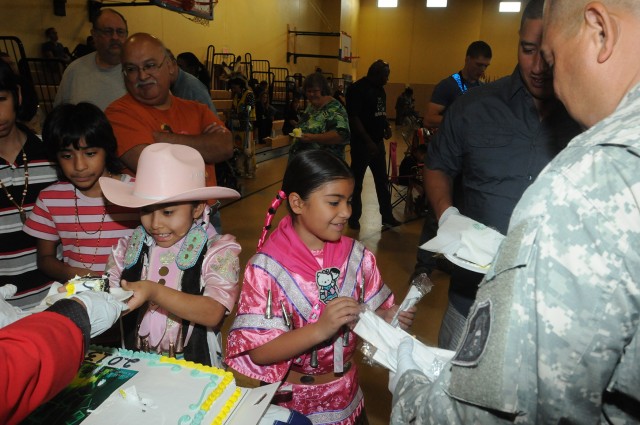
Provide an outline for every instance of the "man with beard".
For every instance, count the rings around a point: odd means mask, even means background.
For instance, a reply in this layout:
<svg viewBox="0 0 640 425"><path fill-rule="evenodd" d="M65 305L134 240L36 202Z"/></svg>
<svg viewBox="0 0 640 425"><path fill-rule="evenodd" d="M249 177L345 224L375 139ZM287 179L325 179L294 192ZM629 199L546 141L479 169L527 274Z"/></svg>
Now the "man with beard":
<svg viewBox="0 0 640 425"><path fill-rule="evenodd" d="M66 68L54 101L54 106L65 103L91 102L103 110L113 101L123 95L126 91L122 76L121 61L122 46L128 34L127 22L121 14L112 9L101 9L94 20L91 32L95 42L96 51L74 61Z"/></svg>
<svg viewBox="0 0 640 425"><path fill-rule="evenodd" d="M524 10L519 31L518 65L511 75L492 83L475 88L459 98L450 106L438 133L429 147L424 170L424 186L440 227L454 214L462 214L506 235L512 211L525 190L553 157L565 147L569 140L580 132L580 128L568 115L561 103L554 97L552 73L540 54L543 0L532 0ZM454 265L449 286L449 304L440 329L439 344L440 348L455 349L463 332L465 321L483 275ZM459 212L452 204L452 181L462 174L462 201Z"/></svg>
<svg viewBox="0 0 640 425"><path fill-rule="evenodd" d="M152 143L159 142L187 145L199 151L207 165L206 176L208 187L216 184L213 164L229 159L233 152L231 133L214 113L205 105L198 102L181 99L172 95L170 91L171 77L177 72L177 66L160 40L146 33L137 33L126 40L123 47L122 66L127 94L113 102L105 112L113 127L118 144L118 153L125 166L131 171L135 173L139 156L144 147Z"/></svg>

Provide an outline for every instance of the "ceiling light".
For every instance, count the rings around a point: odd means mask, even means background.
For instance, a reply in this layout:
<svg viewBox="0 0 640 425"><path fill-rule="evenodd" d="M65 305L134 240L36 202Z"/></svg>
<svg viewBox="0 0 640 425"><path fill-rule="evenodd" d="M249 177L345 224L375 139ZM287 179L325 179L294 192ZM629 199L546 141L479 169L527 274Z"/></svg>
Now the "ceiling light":
<svg viewBox="0 0 640 425"><path fill-rule="evenodd" d="M427 0L426 3L426 7L431 8L443 8L447 7L447 0Z"/></svg>
<svg viewBox="0 0 640 425"><path fill-rule="evenodd" d="M499 12L503 12L514 13L520 12L521 5L520 1L515 2L511 2L501 1L499 5Z"/></svg>
<svg viewBox="0 0 640 425"><path fill-rule="evenodd" d="M398 0L378 0L378 7L382 8L385 7L397 7Z"/></svg>

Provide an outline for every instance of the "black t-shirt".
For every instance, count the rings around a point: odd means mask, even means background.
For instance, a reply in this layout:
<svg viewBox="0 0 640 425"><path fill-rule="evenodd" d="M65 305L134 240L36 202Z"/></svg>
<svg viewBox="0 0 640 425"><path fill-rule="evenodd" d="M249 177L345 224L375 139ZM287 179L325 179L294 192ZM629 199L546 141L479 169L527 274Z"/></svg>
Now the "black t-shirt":
<svg viewBox="0 0 640 425"><path fill-rule="evenodd" d="M449 76L438 83L438 84L434 89L431 99L431 103L433 103L444 106L445 110L460 96L464 93L457 81L451 76ZM468 89L479 86L480 82L471 83L463 79L459 71L457 74L460 75L462 85Z"/></svg>
<svg viewBox="0 0 640 425"><path fill-rule="evenodd" d="M347 106L347 110L349 117L358 117L362 123L367 133L375 143L382 143L385 130L388 125L386 115L386 94L383 86L373 85L366 76L349 87L346 94ZM360 147L364 147L364 143L352 129L351 138L351 144L352 148L356 149Z"/></svg>

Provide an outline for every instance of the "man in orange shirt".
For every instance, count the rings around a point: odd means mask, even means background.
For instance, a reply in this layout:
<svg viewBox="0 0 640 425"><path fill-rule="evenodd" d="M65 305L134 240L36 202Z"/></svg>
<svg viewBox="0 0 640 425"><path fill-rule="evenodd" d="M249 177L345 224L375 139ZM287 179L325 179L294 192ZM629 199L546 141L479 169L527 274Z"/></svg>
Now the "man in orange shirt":
<svg viewBox="0 0 640 425"><path fill-rule="evenodd" d="M113 102L105 111L107 116L113 127L118 143L118 153L126 168L135 173L139 156L144 147L152 143L159 142L181 144L194 148L202 155L207 166L207 185L216 185L214 164L229 159L233 153L232 136L220 119L204 105L197 102L180 99L170 93L171 76L178 71L166 48L160 40L146 33L137 33L128 38L123 47L122 66L127 94Z"/></svg>

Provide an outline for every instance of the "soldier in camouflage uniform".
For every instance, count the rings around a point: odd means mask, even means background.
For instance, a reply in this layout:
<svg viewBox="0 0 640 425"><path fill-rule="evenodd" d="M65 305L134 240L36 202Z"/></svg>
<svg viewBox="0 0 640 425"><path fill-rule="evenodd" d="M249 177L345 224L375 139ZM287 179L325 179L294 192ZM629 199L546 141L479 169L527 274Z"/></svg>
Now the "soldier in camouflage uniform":
<svg viewBox="0 0 640 425"><path fill-rule="evenodd" d="M414 419L416 424L563 423L640 423L640 331L640 173L640 56L636 47L640 36L640 3L636 0L546 0L544 58L554 67L556 92L574 118L589 130L574 139L549 165L526 192L512 215L508 235L481 287L466 324L466 337L450 364L433 384L416 369L402 374L395 389L392 423L405 424ZM414 368L411 360L398 363L399 371Z"/></svg>

